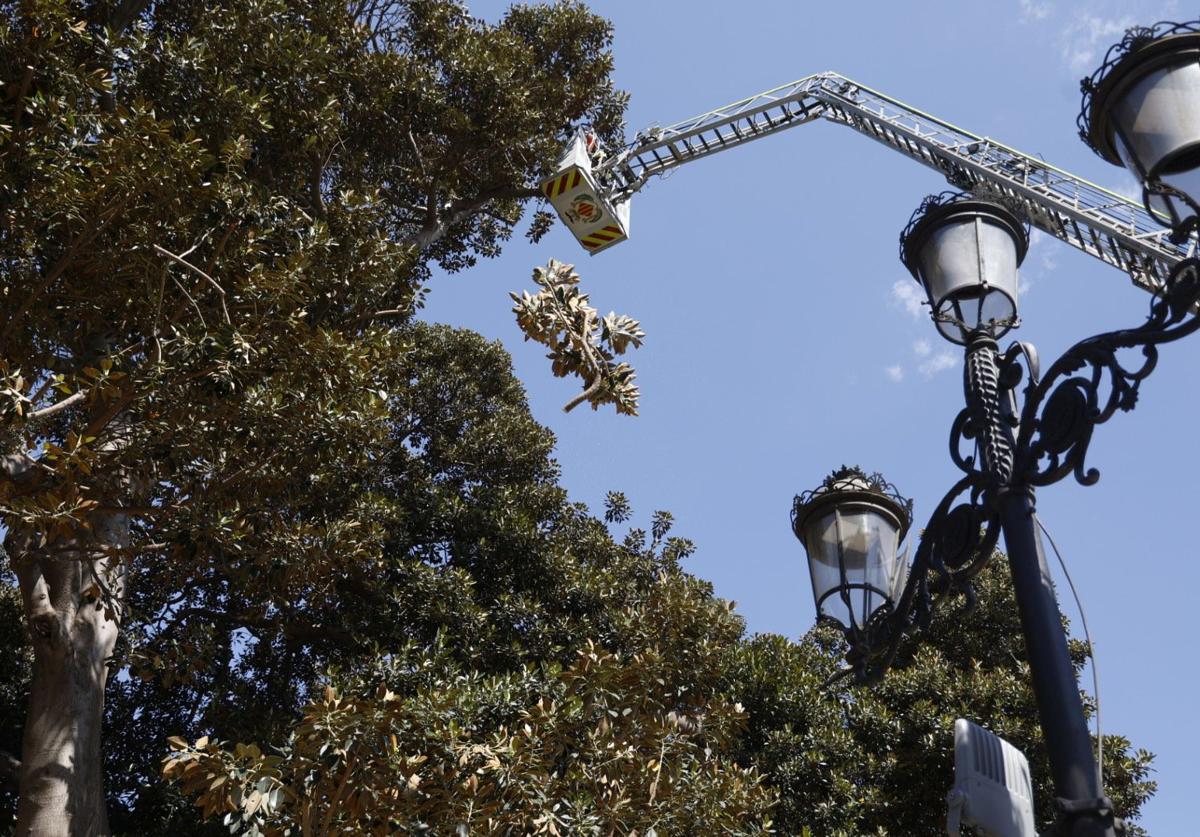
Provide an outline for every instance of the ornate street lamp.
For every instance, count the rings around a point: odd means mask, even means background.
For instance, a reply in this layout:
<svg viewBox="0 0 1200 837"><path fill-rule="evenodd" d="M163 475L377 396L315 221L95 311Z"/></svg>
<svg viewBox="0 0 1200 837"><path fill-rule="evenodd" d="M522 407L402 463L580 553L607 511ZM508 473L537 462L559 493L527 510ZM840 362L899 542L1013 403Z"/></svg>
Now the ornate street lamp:
<svg viewBox="0 0 1200 837"><path fill-rule="evenodd" d="M917 546L910 571L896 556L898 543L909 526L910 505L883 478L845 467L793 502L792 527L807 549L819 620L839 623L849 644L846 672L866 683L881 677L891 663L903 638L930 624L930 614L939 599L952 592L970 593L971 579L983 568L1002 532L1065 836L1113 837L1116 823L1110 801L1104 798L1073 665L1035 519L1035 490L1070 476L1087 486L1100 478L1085 462L1095 427L1135 405L1140 388L1156 366L1159 346L1200 330L1200 260L1182 259L1152 302L1148 319L1138 327L1100 334L1077 343L1043 372L1032 347L1018 342L1002 353L996 340L1016 324L1016 278L1028 241L1023 224L1004 206L963 195L945 194L926 198L901 235L901 260L926 289L937 330L965 349L963 381L965 405L951 426L950 453L963 475L933 510Z"/></svg>
<svg viewBox="0 0 1200 837"><path fill-rule="evenodd" d="M840 625L849 643L846 670L865 683L881 677L896 656L900 641L930 624L931 609L948 593L970 593L972 578L982 569L1003 533L1063 834L1072 837L1114 837L1119 823L1103 790L1050 573L1037 530L1035 491L1071 476L1085 486L1100 479L1086 461L1095 428L1136 405L1140 388L1156 366L1160 346L1200 331L1200 259L1181 258L1155 294L1145 323L1080 340L1043 371L1033 346L1017 342L1002 352L996 342L1017 324L1017 271L1029 247L1019 195L1011 207L963 194L946 193L926 198L901 235L901 260L925 290L934 323L943 337L965 348L963 381L965 405L951 426L950 454L963 475L934 509L920 537L911 568L896 552L910 521L911 505L880 477L845 467L793 502L792 528L807 550L819 620ZM1130 169L1142 181L1145 206L1181 243L1200 223L1200 26L1200 22L1133 29L1111 49L1099 70L1083 83L1082 137L1101 157Z"/></svg>
<svg viewBox="0 0 1200 837"><path fill-rule="evenodd" d="M1081 84L1084 98L1079 123L1081 137L1098 154L1109 162L1127 167L1143 183L1143 199L1147 210L1174 229L1173 239L1181 242L1196 225L1200 192L1200 22L1180 24L1162 23L1128 30L1123 40L1110 48L1101 67Z"/></svg>
<svg viewBox="0 0 1200 837"><path fill-rule="evenodd" d="M1025 225L1010 211L997 203L975 199L966 194L946 192L927 198L913 215L901 236L901 260L925 290L931 309L931 315L940 333L953 343L966 344L973 334L982 333L996 341L1018 324L1017 307L1018 268L1026 255L1029 240Z"/></svg>
<svg viewBox="0 0 1200 837"><path fill-rule="evenodd" d="M795 497L792 514L793 531L807 552L818 618L839 625L854 645L869 644L871 629L893 613L907 580L907 558L899 555L899 545L911 525L912 501L902 497L880 474L868 474L857 468L843 466L827 477L819 487Z"/></svg>

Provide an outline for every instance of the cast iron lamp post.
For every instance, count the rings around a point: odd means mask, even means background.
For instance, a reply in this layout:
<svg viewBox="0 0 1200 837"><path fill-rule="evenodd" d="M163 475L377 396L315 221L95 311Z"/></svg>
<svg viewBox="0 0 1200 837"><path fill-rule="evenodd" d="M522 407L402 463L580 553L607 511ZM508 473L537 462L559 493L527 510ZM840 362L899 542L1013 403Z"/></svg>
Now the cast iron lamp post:
<svg viewBox="0 0 1200 837"><path fill-rule="evenodd" d="M847 636L849 670L866 683L884 674L904 637L927 625L935 602L951 592L969 592L971 579L982 569L1003 533L1064 835L1068 837L1112 837L1120 826L1103 791L1046 559L1035 527L1035 489L1072 475L1083 485L1095 484L1100 474L1085 463L1094 428L1120 411L1133 410L1141 383L1157 365L1158 346L1200 330L1200 261L1190 257L1177 264L1154 298L1146 322L1138 327L1101 334L1076 343L1042 375L1034 348L1018 341L1002 353L996 342L1017 324L1017 270L1029 245L1021 206L947 192L924 200L901 235L901 259L925 290L934 323L945 338L964 347L964 407L951 426L950 452L963 475L935 508L920 539L910 572L896 555L912 509L882 477L846 467L834 473L820 487L794 498L792 527L808 553L819 620L837 622ZM1200 23L1134 29L1110 51L1098 73L1085 80L1081 135L1105 159L1126 166L1140 178L1147 209L1183 241L1200 223ZM1130 366L1117 356L1121 349L1140 349L1140 359Z"/></svg>

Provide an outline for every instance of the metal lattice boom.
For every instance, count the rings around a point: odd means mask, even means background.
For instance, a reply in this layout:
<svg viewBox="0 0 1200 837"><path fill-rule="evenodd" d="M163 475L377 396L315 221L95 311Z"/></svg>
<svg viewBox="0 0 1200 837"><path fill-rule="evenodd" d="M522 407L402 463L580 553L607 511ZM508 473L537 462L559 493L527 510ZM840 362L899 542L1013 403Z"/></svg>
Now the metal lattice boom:
<svg viewBox="0 0 1200 837"><path fill-rule="evenodd" d="M986 137L978 136L917 110L897 100L831 72L813 75L671 126L642 132L630 146L597 166L597 173L612 202L626 201L650 179L689 162L821 118L844 125L940 172L953 185L983 198L999 201L1028 219L1033 226L1129 274L1135 283L1150 292L1161 288L1175 263L1195 252L1195 237L1180 246L1167 239L1168 233L1140 204Z"/></svg>

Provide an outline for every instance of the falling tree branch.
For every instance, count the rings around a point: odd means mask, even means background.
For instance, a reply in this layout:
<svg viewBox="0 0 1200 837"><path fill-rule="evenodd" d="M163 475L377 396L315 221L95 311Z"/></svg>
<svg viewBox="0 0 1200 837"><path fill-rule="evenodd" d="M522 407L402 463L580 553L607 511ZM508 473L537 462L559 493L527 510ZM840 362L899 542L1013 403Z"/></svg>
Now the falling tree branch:
<svg viewBox="0 0 1200 837"><path fill-rule="evenodd" d="M603 375L597 374L593 380L584 391L564 405L563 411L569 413L580 404L591 399L594 394L600 390L603 385Z"/></svg>
<svg viewBox="0 0 1200 837"><path fill-rule="evenodd" d="M588 315L585 319L581 338L577 343L585 360L593 374L584 391L563 406L563 412L568 413L581 403L588 400L603 387L605 366L596 356L595 351L588 338L592 328L592 316ZM562 330L569 336L573 335L572 325L560 308L554 307L552 311Z"/></svg>
<svg viewBox="0 0 1200 837"><path fill-rule="evenodd" d="M636 373L627 363L617 362L616 356L624 354L628 347L638 348L645 336L638 322L627 316L611 313L601 319L579 287L579 278L571 266L551 259L546 268L535 268L533 279L540 289L535 295L511 293L518 325L527 338L548 346L555 376L575 375L584 382L583 392L571 399L563 408L566 413L587 400L595 408L604 403L613 403L618 413L637 415L638 389L632 384Z"/></svg>

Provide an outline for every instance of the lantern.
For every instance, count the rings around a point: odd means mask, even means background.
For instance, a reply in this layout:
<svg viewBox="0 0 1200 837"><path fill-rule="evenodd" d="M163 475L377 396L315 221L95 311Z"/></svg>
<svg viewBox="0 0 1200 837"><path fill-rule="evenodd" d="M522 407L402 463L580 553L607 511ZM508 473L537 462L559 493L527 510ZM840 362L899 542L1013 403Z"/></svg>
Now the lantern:
<svg viewBox="0 0 1200 837"><path fill-rule="evenodd" d="M1164 223L1179 230L1196 216L1195 198L1200 198L1200 30L1200 23L1183 24L1159 24L1154 27L1130 29L1121 43L1111 48L1101 69L1082 82L1085 98L1080 120L1081 136L1104 159L1127 168L1142 182L1144 206Z"/></svg>
<svg viewBox="0 0 1200 837"><path fill-rule="evenodd" d="M899 546L911 523L911 501L904 499L879 475L868 475L859 469L843 467L827 477L820 487L795 497L792 515L793 530L807 553L818 619L836 622L847 632L865 631L875 618L891 613L900 597L907 577L907 563L898 554Z"/></svg>
<svg viewBox="0 0 1200 837"><path fill-rule="evenodd" d="M1024 226L1013 213L1001 205L960 195L943 195L926 197L901 236L901 259L924 289L931 307L931 315L940 333L951 342L965 345L973 334L982 333L997 340L1018 323L1017 310L1018 269L1028 249L1028 236Z"/></svg>

